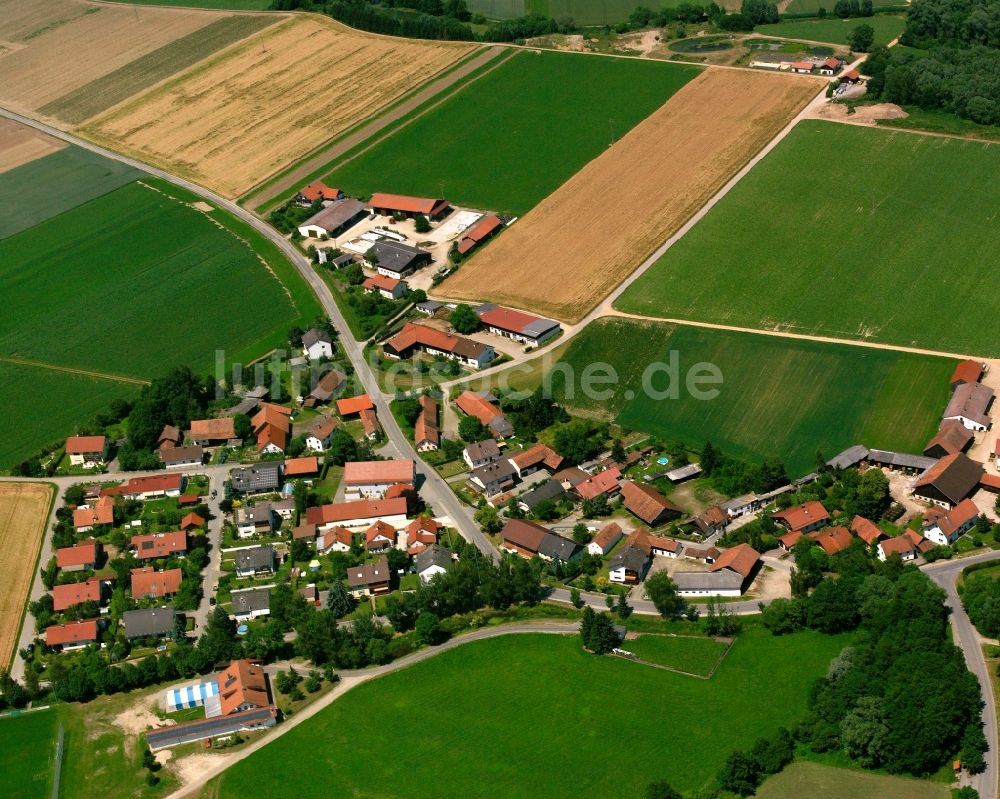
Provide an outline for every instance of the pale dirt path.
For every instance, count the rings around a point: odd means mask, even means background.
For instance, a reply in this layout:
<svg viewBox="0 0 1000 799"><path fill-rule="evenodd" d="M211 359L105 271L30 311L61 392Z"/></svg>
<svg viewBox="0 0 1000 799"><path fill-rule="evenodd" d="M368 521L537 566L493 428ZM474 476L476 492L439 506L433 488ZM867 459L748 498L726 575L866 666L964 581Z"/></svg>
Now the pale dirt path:
<svg viewBox="0 0 1000 799"><path fill-rule="evenodd" d="M338 167L364 154L383 140L436 108L455 94L496 69L511 56L498 57L502 49L497 46L483 47L481 53L444 77L432 78L406 100L380 117L362 125L355 132L340 140L324 145L293 171L277 182L259 196L247 202L245 207L256 213L263 206L299 187L311 175L325 166ZM406 119L403 125L395 126L384 136L374 139L376 135L408 115L417 108L440 94L438 101L421 112ZM334 165L330 163L366 141L367 146L350 157ZM455 87L464 78L493 59L497 62L481 73ZM252 187L244 196L251 196L258 187Z"/></svg>
<svg viewBox="0 0 1000 799"><path fill-rule="evenodd" d="M16 365L28 366L101 379L144 386L149 385L150 381L142 379L109 373L57 365L46 362L12 356L0 356L0 361Z"/></svg>
<svg viewBox="0 0 1000 799"><path fill-rule="evenodd" d="M354 687L387 674L403 669L465 644L510 634L574 634L578 629L578 623L536 622L505 625L498 627L481 629L454 638L437 647L429 647L386 665L363 670L338 672L341 680L332 691L246 748L228 755L212 755L213 761L209 768L198 768L198 778L169 794L166 799L179 799L196 796L198 791L208 782L236 763L246 758L326 708ZM193 757L208 757L202 754Z"/></svg>

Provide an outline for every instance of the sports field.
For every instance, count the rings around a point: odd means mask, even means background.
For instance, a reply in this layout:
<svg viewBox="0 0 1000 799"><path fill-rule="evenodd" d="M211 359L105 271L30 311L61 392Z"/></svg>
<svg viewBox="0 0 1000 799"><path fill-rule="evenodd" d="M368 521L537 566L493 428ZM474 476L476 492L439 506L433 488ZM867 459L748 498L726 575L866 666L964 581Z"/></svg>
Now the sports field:
<svg viewBox="0 0 1000 799"><path fill-rule="evenodd" d="M522 52L358 157L333 170L325 181L359 197L378 191L444 197L461 205L522 215L566 181L585 164L606 150L613 137L616 141L655 110L702 70L697 68L634 59L596 58L556 52Z"/></svg>
<svg viewBox="0 0 1000 799"><path fill-rule="evenodd" d="M411 799L442 796L442 774L447 775L447 795L469 797L576 796L583 785L592 796L642 796L649 781L663 778L685 793L709 786L731 749L748 747L760 736L796 722L805 711L808 683L820 676L847 639L806 632L780 638L752 628L744 633L712 680L696 679L616 658L590 656L582 651L577 636L514 635L468 644L407 669L357 687L330 706L222 774L218 797L295 795L302 798L336 796L405 796ZM420 741L419 745L392 747L392 757L384 756L388 741ZM628 745L614 748L609 741L627 729ZM725 713L705 713L725 696ZM767 696L768 713L759 712L762 696ZM609 745L614 749L614 768L609 768Z"/></svg>
<svg viewBox="0 0 1000 799"><path fill-rule="evenodd" d="M792 478L812 469L818 449L829 457L852 444L918 453L936 429L949 395L948 381L955 364L952 360L849 345L821 343L762 335L612 318L595 321L573 340L563 358L576 377L570 380L557 368L551 380L554 398L580 410L611 416L626 427L680 441L695 449L710 440L731 455L756 458L775 455L784 461ZM717 386L718 397L698 400L686 387L688 370L700 363L714 364L721 372L723 382ZM618 378L606 396L585 397L581 389L583 368L598 363L610 364ZM643 376L651 364L669 364L676 358L679 384L667 372L648 372L645 390ZM679 385L679 398L656 396L672 385Z"/></svg>
<svg viewBox="0 0 1000 799"><path fill-rule="evenodd" d="M32 113L52 102L80 91L96 80L110 74L176 40L181 39L225 16L223 12L92 4L74 0L26 3L21 0L0 0L0 41L13 43L2 55L3 68L0 72L0 103L14 111Z"/></svg>
<svg viewBox="0 0 1000 799"><path fill-rule="evenodd" d="M37 799L51 796L58 718L57 712L52 710L42 710L0 720L0 772L3 784L3 794L6 799Z"/></svg>
<svg viewBox="0 0 1000 799"><path fill-rule="evenodd" d="M1000 231L994 212L1000 201L1000 145L927 136L818 121L803 122L654 266L627 290L615 307L638 314L885 342L946 352L991 356L1000 355L1000 341L991 323L1000 289L995 253L1000 247Z"/></svg>
<svg viewBox="0 0 1000 799"><path fill-rule="evenodd" d="M223 16L120 67L41 107L39 113L76 125L104 111L162 80L168 78L227 46L279 21L283 16L253 15Z"/></svg>
<svg viewBox="0 0 1000 799"><path fill-rule="evenodd" d="M709 675L725 654L728 647L726 643L709 638L646 634L633 638L629 638L622 644L622 648L636 654L640 659L696 675Z"/></svg>
<svg viewBox="0 0 1000 799"><path fill-rule="evenodd" d="M0 483L0 545L9 558L4 580L0 586L0 668L9 668L16 645L20 624L34 575L36 562L45 532L53 490L50 485L29 483Z"/></svg>
<svg viewBox="0 0 1000 799"><path fill-rule="evenodd" d="M765 781L755 795L759 799L800 799L805 796L814 799L905 799L948 799L951 795L949 788L942 784L869 772L837 768L810 762L797 761L793 763L781 772Z"/></svg>
<svg viewBox="0 0 1000 799"><path fill-rule="evenodd" d="M875 44L886 44L901 34L905 27L905 20L902 16L882 15L844 20L834 17L821 20L789 20L773 24L756 26L755 32L767 35L846 45L848 44L848 38L855 27L864 24L871 26L875 30Z"/></svg>
<svg viewBox="0 0 1000 799"><path fill-rule="evenodd" d="M182 74L138 96L82 127L80 133L102 144L153 163L232 197L240 194L377 111L468 53L473 46L466 43L395 39L348 29L329 19L300 14L210 58Z"/></svg>
<svg viewBox="0 0 1000 799"><path fill-rule="evenodd" d="M121 187L135 179L140 174L131 167L105 158L75 146L69 146L0 173L0 240L10 236ZM21 131L32 132L28 127L12 123Z"/></svg>
<svg viewBox="0 0 1000 799"><path fill-rule="evenodd" d="M823 86L815 79L740 70L703 71L644 121L573 176L503 234L476 253L439 287L439 294L447 299L497 302L574 322L582 318L695 213L718 189L771 139ZM579 60L604 61L608 59L578 56Z"/></svg>

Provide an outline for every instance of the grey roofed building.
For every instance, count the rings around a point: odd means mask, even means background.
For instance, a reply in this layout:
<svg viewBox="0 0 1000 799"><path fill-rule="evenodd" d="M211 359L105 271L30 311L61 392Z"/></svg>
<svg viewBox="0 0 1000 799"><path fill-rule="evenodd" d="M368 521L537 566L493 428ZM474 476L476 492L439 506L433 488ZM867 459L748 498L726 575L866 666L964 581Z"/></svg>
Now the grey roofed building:
<svg viewBox="0 0 1000 799"><path fill-rule="evenodd" d="M499 447L495 439L490 438L479 442L468 443L465 449L465 453L473 463L479 463L483 461L491 461L499 459L500 455Z"/></svg>
<svg viewBox="0 0 1000 799"><path fill-rule="evenodd" d="M470 479L489 493L494 493L498 489L512 483L518 474L515 468L508 460L499 460L481 466L473 470L470 474Z"/></svg>
<svg viewBox="0 0 1000 799"><path fill-rule="evenodd" d="M432 316L445 305L441 303L433 300L427 300L422 302L416 303L415 307L417 311L426 315Z"/></svg>
<svg viewBox="0 0 1000 799"><path fill-rule="evenodd" d="M261 493L276 491L281 487L281 463L264 463L253 466L236 468L232 470L231 475L232 486L234 491L244 494Z"/></svg>
<svg viewBox="0 0 1000 799"><path fill-rule="evenodd" d="M257 408L263 400L267 398L269 391L265 386L257 386L246 393L238 404L227 409L224 413L225 416L246 415L251 415Z"/></svg>
<svg viewBox="0 0 1000 799"><path fill-rule="evenodd" d="M377 270L384 270L399 278L406 277L420 266L431 261L432 257L429 252L416 247L399 242L385 240L374 243L365 254L365 258L376 266Z"/></svg>
<svg viewBox="0 0 1000 799"><path fill-rule="evenodd" d="M243 573L267 571L274 568L275 555L274 546L267 544L238 550L235 558L236 570Z"/></svg>
<svg viewBox="0 0 1000 799"><path fill-rule="evenodd" d="M165 607L125 611L122 616L126 637L130 639L156 636L160 637L172 634L175 628L176 612L173 607Z"/></svg>
<svg viewBox="0 0 1000 799"><path fill-rule="evenodd" d="M355 224L367 215L367 210L365 204L358 200L351 198L345 198L333 202L305 221L299 226L300 230L307 228L316 228L331 236L336 236Z"/></svg>
<svg viewBox="0 0 1000 799"><path fill-rule="evenodd" d="M533 489L523 494L517 498L518 504L523 506L530 511L534 509L538 504L544 500L549 499L555 500L565 494L565 490L559 481L550 479Z"/></svg>
<svg viewBox="0 0 1000 799"><path fill-rule="evenodd" d="M744 578L739 574L733 571L724 569L716 572L674 572L672 576L679 593L710 593L714 591L727 591L742 590Z"/></svg>
<svg viewBox="0 0 1000 799"><path fill-rule="evenodd" d="M966 426L971 428L973 424L978 428L989 429L992 423L988 410L994 399L994 393L993 389L979 382L973 383L963 383L957 386L942 416L944 420L951 419L969 420Z"/></svg>
<svg viewBox="0 0 1000 799"><path fill-rule="evenodd" d="M158 453L160 459L168 468L172 466L190 465L201 464L204 458L204 450L202 446L198 445L175 447L165 447L160 449Z"/></svg>
<svg viewBox="0 0 1000 799"><path fill-rule="evenodd" d="M152 751L193 742L207 738L222 736L241 731L249 731L274 726L276 722L276 710L272 704L265 707L238 712L227 716L222 716L200 719L194 721L157 728L146 733L147 743Z"/></svg>
<svg viewBox="0 0 1000 799"><path fill-rule="evenodd" d="M849 447L827 461L827 466L837 469L845 469L855 466L869 457L869 450L864 446L859 444Z"/></svg>
<svg viewBox="0 0 1000 799"><path fill-rule="evenodd" d="M567 561L571 560L579 554L581 547L574 541L557 534L549 531L549 534L544 536L538 546L538 552L540 556L549 558L553 560Z"/></svg>
<svg viewBox="0 0 1000 799"><path fill-rule="evenodd" d="M333 259L330 263L337 269L341 269L353 263L355 259L351 254L343 254Z"/></svg>
<svg viewBox="0 0 1000 799"><path fill-rule="evenodd" d="M302 335L302 347L307 349L313 345L320 342L328 344L332 344L332 338L327 331L311 328Z"/></svg>
<svg viewBox="0 0 1000 799"><path fill-rule="evenodd" d="M609 564L609 570L614 570L622 567L629 571L642 575L647 567L649 562L650 556L639 547L631 544L621 548L616 551Z"/></svg>
<svg viewBox="0 0 1000 799"><path fill-rule="evenodd" d="M909 469L922 471L928 469L936 463L937 459L925 456L873 449L868 453L868 460L875 465L888 466L892 468Z"/></svg>
<svg viewBox="0 0 1000 799"><path fill-rule="evenodd" d="M239 616L246 616L255 613L262 616L261 611L269 611L270 601L270 588L263 587L248 590L232 592L231 596L234 615Z"/></svg>
<svg viewBox="0 0 1000 799"><path fill-rule="evenodd" d="M424 571L431 566L437 566L443 568L447 568L452 562L452 552L446 548L438 544L432 544L416 555L415 560L416 570L418 574Z"/></svg>
<svg viewBox="0 0 1000 799"><path fill-rule="evenodd" d="M672 482L676 482L693 477L701 473L702 469L699 464L693 463L666 472L665 477Z"/></svg>
<svg viewBox="0 0 1000 799"><path fill-rule="evenodd" d="M502 416L497 416L490 420L488 427L494 434L502 438L508 438L514 435L514 430L513 426L506 417Z"/></svg>

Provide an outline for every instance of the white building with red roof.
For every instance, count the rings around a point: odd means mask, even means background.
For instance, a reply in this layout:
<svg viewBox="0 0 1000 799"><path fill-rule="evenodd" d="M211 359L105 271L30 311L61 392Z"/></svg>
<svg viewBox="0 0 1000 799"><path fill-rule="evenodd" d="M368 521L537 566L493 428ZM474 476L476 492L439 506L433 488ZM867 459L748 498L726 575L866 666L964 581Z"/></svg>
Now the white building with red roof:
<svg viewBox="0 0 1000 799"><path fill-rule="evenodd" d="M538 346L561 332L561 326L558 322L493 304L484 304L475 309L482 323L490 333L508 338L530 346Z"/></svg>
<svg viewBox="0 0 1000 799"><path fill-rule="evenodd" d="M109 444L108 439L102 435L95 436L73 436L67 439L65 446L65 452L69 457L71 465L89 468L97 468L103 466L107 460Z"/></svg>

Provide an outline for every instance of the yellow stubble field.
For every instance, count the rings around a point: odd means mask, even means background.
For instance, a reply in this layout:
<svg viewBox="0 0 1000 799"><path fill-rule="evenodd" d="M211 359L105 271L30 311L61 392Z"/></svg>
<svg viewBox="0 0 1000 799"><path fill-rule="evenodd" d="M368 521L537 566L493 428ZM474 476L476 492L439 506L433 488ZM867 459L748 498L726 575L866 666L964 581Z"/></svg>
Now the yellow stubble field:
<svg viewBox="0 0 1000 799"><path fill-rule="evenodd" d="M36 562L45 532L53 489L48 484L19 483L0 483L0 549L6 556L5 578L0 584L0 668L8 668L15 651L20 621L26 605L35 571Z"/></svg>
<svg viewBox="0 0 1000 799"><path fill-rule="evenodd" d="M233 198L374 113L471 51L471 44L397 39L347 29L331 20L312 16L298 16L207 60L183 74L127 102L83 127L80 133L98 143L168 169Z"/></svg>
<svg viewBox="0 0 1000 799"><path fill-rule="evenodd" d="M806 77L727 69L709 69L678 91L665 104L604 153L590 163L442 283L437 293L450 299L493 301L549 315L568 322L578 322L674 233L803 108L822 88L822 81Z"/></svg>
<svg viewBox="0 0 1000 799"><path fill-rule="evenodd" d="M71 0L48 1L0 0L0 79L0 102L11 110L31 115L40 108L164 45L226 16L225 12L119 5L98 5Z"/></svg>

